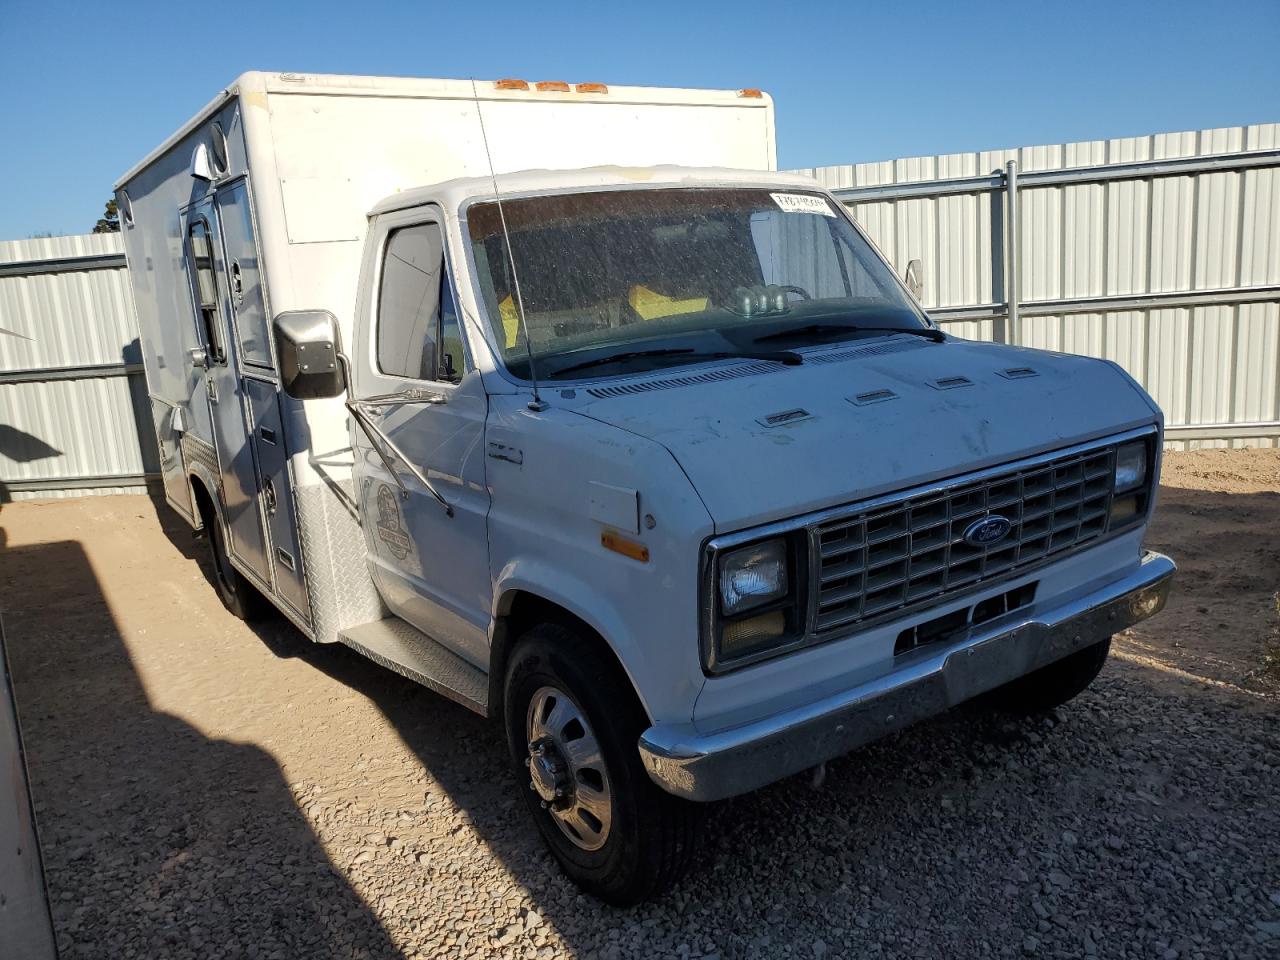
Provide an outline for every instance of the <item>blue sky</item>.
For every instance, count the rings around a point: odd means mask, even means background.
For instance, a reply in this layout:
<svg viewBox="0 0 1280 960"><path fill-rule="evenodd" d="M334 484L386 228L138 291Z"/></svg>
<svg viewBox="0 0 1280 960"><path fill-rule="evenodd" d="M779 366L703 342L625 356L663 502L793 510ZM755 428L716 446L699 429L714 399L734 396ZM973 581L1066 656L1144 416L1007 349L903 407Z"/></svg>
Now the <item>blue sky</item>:
<svg viewBox="0 0 1280 960"><path fill-rule="evenodd" d="M680 3L415 2L209 4L0 0L0 173L7 190L0 212L0 239L87 231L100 214L112 182L244 69L456 77L596 80L621 84L766 88L776 99L780 166L789 168L1280 120L1280 0L1219 0L1193 3L1039 2L962 4L916 0L912 2Z"/></svg>

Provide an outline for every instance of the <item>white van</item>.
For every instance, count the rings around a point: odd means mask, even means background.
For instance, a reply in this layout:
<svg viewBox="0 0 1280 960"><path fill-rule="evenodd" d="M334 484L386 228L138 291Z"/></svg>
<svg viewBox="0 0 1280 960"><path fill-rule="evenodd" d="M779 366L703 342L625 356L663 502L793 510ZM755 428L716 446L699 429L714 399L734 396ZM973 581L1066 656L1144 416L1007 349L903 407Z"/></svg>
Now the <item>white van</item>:
<svg viewBox="0 0 1280 960"><path fill-rule="evenodd" d="M1045 710L1081 692L1101 668L1113 633L1161 609L1174 564L1141 548L1160 466L1162 413L1123 370L1105 361L960 340L940 332L841 205L808 178L775 173L772 102L758 91L681 91L509 80L479 82L245 74L116 185L169 503L210 538L218 587L228 608L248 618L270 602L316 642L340 642L506 725L515 785L567 873L611 903L635 903L674 882L693 856L701 806L795 774L980 693L1006 709Z"/></svg>

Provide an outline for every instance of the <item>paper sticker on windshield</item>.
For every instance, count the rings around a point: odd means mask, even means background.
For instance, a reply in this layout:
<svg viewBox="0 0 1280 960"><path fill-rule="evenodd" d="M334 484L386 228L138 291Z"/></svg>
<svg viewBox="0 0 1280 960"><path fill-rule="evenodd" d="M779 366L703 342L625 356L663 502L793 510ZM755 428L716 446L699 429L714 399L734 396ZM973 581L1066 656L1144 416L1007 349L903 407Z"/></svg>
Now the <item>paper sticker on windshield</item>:
<svg viewBox="0 0 1280 960"><path fill-rule="evenodd" d="M771 197L782 211L790 213L816 214L831 217L836 216L826 199L820 196L805 194L779 193L772 193Z"/></svg>

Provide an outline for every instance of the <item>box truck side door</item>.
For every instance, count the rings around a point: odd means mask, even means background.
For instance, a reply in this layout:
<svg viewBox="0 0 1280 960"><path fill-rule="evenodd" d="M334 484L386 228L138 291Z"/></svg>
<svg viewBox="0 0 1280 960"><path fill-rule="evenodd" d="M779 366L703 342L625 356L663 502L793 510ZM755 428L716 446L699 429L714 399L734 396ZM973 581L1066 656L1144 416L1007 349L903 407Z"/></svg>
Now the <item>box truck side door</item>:
<svg viewBox="0 0 1280 960"><path fill-rule="evenodd" d="M212 198L206 198L186 209L184 216L186 259L196 312L197 328L206 356L205 386L212 421L213 443L218 458L222 500L228 536L228 551L270 588L272 581L267 561L262 519L260 510L258 477L253 448L249 442L243 389L237 368L235 339L228 321L230 313L216 209Z"/></svg>
<svg viewBox="0 0 1280 960"><path fill-rule="evenodd" d="M379 218L369 235L371 269L364 282L376 284L371 298L363 298L352 352L355 382L352 392L374 429L393 445L379 454L365 430L353 429L357 491L372 575L389 608L432 638L479 666L487 666L487 633L491 591L486 527L490 496L485 483L484 434L487 400L478 372L468 367L441 226L420 210Z"/></svg>
<svg viewBox="0 0 1280 960"><path fill-rule="evenodd" d="M267 526L267 561L272 569L277 595L304 617L310 616L288 466L289 449L281 415L278 385L270 342L270 326L253 220L248 181L243 178L219 185L216 194L233 324L235 350L240 379L248 402L249 438L256 455L262 504Z"/></svg>

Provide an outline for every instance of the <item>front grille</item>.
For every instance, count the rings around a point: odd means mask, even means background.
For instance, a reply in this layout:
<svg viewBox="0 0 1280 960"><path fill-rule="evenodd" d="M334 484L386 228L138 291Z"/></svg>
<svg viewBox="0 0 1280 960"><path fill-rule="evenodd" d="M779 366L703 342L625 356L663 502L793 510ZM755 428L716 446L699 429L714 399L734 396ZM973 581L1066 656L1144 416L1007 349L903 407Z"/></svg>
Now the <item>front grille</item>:
<svg viewBox="0 0 1280 960"><path fill-rule="evenodd" d="M1105 533L1111 506L1115 445L1076 453L907 498L820 524L813 531L817 564L815 632L820 633L902 611L1023 568L1097 539ZM972 546L964 540L964 532L973 522L991 514L1005 517L1012 524L1008 535L990 547Z"/></svg>

